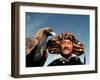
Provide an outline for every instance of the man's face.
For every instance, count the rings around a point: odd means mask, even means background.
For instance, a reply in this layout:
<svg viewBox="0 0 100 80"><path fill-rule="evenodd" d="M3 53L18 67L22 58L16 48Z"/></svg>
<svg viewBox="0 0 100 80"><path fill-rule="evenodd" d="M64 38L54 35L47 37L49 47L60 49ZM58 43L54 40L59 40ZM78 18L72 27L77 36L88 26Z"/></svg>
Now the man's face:
<svg viewBox="0 0 100 80"><path fill-rule="evenodd" d="M73 50L73 42L69 40L62 40L61 43L61 50L62 54L66 56L71 54Z"/></svg>

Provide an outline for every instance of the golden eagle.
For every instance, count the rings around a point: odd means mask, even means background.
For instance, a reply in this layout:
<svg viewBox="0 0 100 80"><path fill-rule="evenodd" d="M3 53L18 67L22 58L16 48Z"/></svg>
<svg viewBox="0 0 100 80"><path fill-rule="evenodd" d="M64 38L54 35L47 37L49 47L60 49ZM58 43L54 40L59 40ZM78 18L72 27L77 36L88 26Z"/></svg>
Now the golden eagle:
<svg viewBox="0 0 100 80"><path fill-rule="evenodd" d="M35 33L32 37L33 38L27 38L26 41L26 67L32 67L39 66L43 66L47 58L48 52L47 54L46 43L48 36L53 35L55 35L55 32L49 27L44 27L46 28L42 28Z"/></svg>

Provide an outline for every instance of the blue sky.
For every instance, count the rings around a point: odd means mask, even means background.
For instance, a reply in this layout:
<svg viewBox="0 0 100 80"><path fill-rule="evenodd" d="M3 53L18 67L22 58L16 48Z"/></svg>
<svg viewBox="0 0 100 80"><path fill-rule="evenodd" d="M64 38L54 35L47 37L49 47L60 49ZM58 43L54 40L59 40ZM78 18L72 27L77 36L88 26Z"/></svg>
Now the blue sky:
<svg viewBox="0 0 100 80"><path fill-rule="evenodd" d="M74 34L85 46L85 47L86 63L89 64L89 15L84 15L68 14L60 14L44 13L40 13L26 12L26 37L31 37L33 33L34 33L39 29L43 27L51 26L50 27L57 33L55 34L59 34L63 32L70 32ZM49 54L48 61L47 59L46 65L52 61L54 55ZM83 56L84 55L80 56L80 57L83 62Z"/></svg>

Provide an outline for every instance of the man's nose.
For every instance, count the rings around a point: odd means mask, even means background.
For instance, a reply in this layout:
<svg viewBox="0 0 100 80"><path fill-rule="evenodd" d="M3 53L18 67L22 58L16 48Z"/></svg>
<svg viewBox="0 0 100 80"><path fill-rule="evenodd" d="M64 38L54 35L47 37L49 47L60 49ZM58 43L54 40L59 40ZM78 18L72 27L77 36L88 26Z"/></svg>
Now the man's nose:
<svg viewBox="0 0 100 80"><path fill-rule="evenodd" d="M69 45L65 44L65 47L68 48L68 46Z"/></svg>

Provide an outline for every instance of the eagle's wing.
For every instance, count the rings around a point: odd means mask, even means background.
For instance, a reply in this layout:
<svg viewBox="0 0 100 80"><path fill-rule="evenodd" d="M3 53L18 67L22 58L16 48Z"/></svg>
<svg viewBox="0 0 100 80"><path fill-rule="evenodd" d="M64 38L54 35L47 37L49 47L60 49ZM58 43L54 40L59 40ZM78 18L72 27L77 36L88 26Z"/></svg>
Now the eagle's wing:
<svg viewBox="0 0 100 80"><path fill-rule="evenodd" d="M26 39L26 54L28 54L32 51L31 50L35 48L38 43L38 40L34 38L35 39L27 38Z"/></svg>

